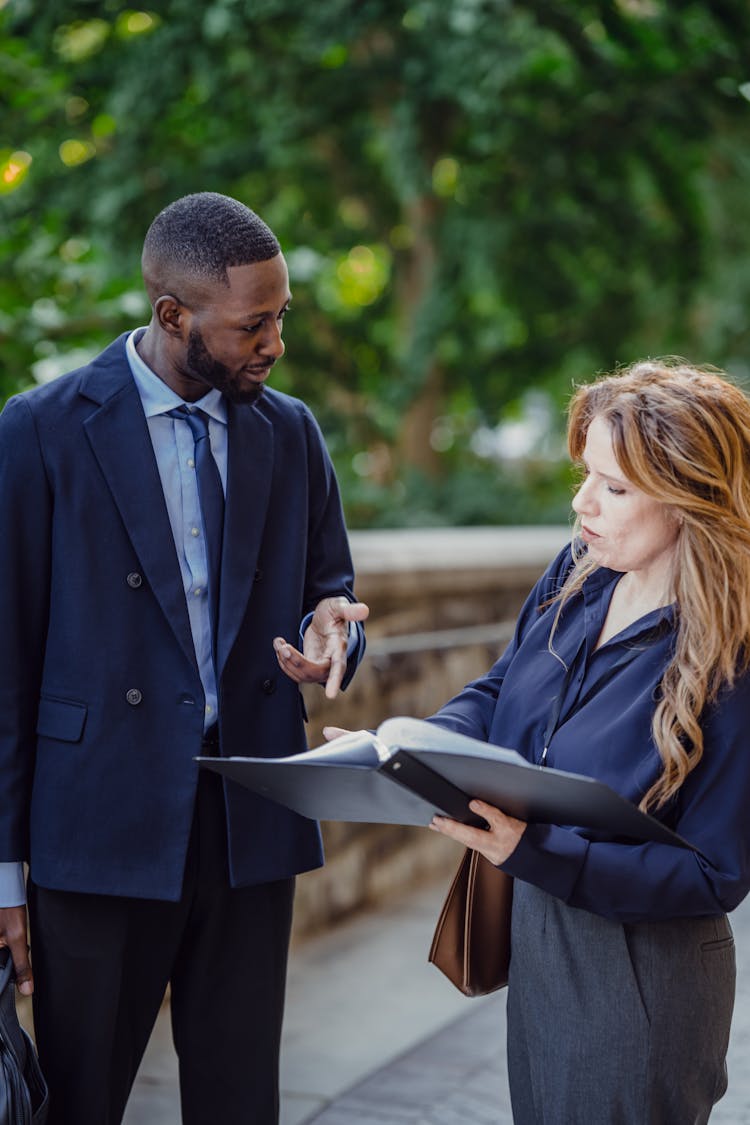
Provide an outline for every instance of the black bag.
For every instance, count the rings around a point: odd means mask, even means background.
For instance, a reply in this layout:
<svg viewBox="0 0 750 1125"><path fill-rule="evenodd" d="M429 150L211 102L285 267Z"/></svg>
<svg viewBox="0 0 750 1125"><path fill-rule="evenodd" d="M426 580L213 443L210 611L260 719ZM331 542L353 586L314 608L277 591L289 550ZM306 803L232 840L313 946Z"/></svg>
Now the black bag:
<svg viewBox="0 0 750 1125"><path fill-rule="evenodd" d="M44 1125L47 1117L48 1103L47 1087L40 1068L32 1040L19 1023L15 1003L15 990L13 966L9 950L3 947L0 951L0 1125Z"/></svg>

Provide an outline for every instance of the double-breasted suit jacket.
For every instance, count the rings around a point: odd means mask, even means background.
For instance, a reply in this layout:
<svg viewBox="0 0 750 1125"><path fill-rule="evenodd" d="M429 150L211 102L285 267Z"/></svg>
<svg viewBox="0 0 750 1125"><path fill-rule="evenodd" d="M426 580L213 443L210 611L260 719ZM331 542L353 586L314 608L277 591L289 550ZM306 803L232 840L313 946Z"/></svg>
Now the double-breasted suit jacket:
<svg viewBox="0 0 750 1125"><path fill-rule="evenodd" d="M179 896L197 783L205 708L176 550L145 416L126 358L124 335L87 366L8 401L0 420L0 860L28 859L36 884L56 889L176 900ZM336 481L319 429L304 403L269 389L255 406L228 405L228 471L217 652L221 753L278 756L305 750L302 698L297 687L278 670L271 639L276 635L295 636L302 618L326 595L354 596L352 567ZM287 877L323 862L316 824L229 782L225 787L231 882L235 887ZM359 643L346 671L349 679L365 646L360 626Z"/></svg>

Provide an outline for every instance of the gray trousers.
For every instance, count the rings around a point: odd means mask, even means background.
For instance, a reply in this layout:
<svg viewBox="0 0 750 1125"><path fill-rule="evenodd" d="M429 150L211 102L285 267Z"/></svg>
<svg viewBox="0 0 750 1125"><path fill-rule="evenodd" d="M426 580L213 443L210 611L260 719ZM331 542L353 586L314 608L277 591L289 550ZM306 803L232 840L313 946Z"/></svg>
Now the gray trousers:
<svg viewBox="0 0 750 1125"><path fill-rule="evenodd" d="M617 923L569 906L519 880L514 887L511 964L508 997L508 1063L514 1125L703 1125L727 1086L726 1059L735 989L734 941L728 919L723 916L628 924Z"/></svg>

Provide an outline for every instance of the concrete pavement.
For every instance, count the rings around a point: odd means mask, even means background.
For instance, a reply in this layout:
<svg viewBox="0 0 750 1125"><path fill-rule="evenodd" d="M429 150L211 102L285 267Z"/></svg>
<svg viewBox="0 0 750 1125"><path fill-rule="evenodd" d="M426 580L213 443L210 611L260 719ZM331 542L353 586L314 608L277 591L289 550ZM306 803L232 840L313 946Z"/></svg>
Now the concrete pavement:
<svg viewBox="0 0 750 1125"><path fill-rule="evenodd" d="M505 993L480 1000L468 1000L459 995L425 959L448 878L362 915L293 948L282 1054L282 1125L512 1125L505 1073ZM711 1125L750 1125L750 898L732 916L738 952L738 990L729 1057L729 1091L712 1114ZM162 1013L134 1088L124 1125L179 1125L179 1103L167 1012Z"/></svg>

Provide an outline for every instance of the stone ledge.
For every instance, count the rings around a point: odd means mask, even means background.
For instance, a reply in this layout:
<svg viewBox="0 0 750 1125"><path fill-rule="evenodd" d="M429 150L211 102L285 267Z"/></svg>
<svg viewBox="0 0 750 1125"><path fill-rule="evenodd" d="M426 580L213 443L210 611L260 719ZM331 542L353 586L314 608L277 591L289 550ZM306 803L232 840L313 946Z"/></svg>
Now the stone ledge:
<svg viewBox="0 0 750 1125"><path fill-rule="evenodd" d="M371 575L390 575L397 572L488 569L498 575L498 568L504 569L515 566L544 568L570 537L570 528L555 526L433 528L354 531L348 534L358 580Z"/></svg>

